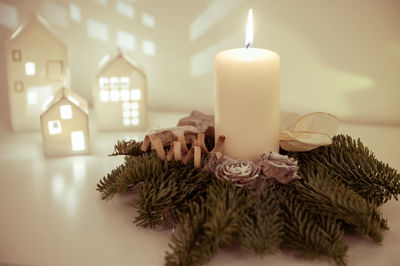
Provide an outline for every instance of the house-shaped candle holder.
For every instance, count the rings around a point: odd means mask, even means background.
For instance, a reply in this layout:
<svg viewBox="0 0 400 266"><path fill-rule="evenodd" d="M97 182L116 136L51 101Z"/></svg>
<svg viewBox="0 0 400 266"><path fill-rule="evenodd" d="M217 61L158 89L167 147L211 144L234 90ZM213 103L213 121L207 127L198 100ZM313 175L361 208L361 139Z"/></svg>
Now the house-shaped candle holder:
<svg viewBox="0 0 400 266"><path fill-rule="evenodd" d="M147 128L147 97L146 76L138 67L135 61L120 50L117 56L111 58L108 54L101 60L99 66L100 68L95 76L94 87L94 106L96 115L97 129L105 131L110 130L143 130Z"/></svg>
<svg viewBox="0 0 400 266"><path fill-rule="evenodd" d="M88 113L88 105L85 100L71 90L61 87L43 106L44 110L40 117L41 129L43 141L44 152L47 157L73 155L89 154L89 136Z"/></svg>
<svg viewBox="0 0 400 266"><path fill-rule="evenodd" d="M67 50L63 43L57 38L54 31L46 20L39 16L35 16L24 26L19 26L13 33L7 42L6 47L6 62L7 68L10 105L11 124L14 131L34 131L40 129L39 117L41 112L41 106L48 98L54 94L55 90L66 84L67 68Z"/></svg>

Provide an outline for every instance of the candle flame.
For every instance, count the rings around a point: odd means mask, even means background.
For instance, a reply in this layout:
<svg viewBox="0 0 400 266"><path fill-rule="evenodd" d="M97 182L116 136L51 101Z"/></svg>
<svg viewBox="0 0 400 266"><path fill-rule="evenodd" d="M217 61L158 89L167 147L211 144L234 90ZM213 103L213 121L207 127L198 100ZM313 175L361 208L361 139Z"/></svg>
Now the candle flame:
<svg viewBox="0 0 400 266"><path fill-rule="evenodd" d="M247 26L246 30L246 34L245 45L246 49L252 46L252 45L254 41L254 31L253 18L253 14L252 7L249 11L248 16Z"/></svg>

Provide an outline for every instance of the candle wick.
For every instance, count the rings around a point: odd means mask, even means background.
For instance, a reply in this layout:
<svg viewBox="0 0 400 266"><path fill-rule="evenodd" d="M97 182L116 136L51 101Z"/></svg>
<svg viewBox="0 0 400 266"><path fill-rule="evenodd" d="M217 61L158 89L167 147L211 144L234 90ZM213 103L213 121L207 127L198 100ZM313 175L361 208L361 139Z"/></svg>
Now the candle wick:
<svg viewBox="0 0 400 266"><path fill-rule="evenodd" d="M250 44L252 43L248 42L245 47L247 49L252 45Z"/></svg>

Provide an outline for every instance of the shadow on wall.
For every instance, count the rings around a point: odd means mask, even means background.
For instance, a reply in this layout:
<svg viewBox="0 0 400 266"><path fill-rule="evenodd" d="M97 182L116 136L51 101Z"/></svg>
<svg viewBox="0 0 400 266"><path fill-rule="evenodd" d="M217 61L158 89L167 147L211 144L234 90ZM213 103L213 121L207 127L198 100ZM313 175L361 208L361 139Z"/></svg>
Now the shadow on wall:
<svg viewBox="0 0 400 266"><path fill-rule="evenodd" d="M372 0L367 2L362 0L329 2L316 0L311 0L306 3L297 1L247 0L217 0L195 1L173 0L168 1L146 0L93 0L89 1L47 0L28 1L20 0L4 0L0 5L0 34L2 44L12 25L26 21L33 12L43 15L62 32L69 50L69 60L71 72L71 87L91 103L93 77L98 62L104 54L115 51L117 46L123 47L141 64L148 77L149 109L188 111L198 109L209 113L213 112L214 87L213 60L216 53L224 49L242 47L244 40L244 33L248 8L254 8L255 23L255 46L276 51L281 55L281 106L284 110L305 113L315 111L325 111L337 115L340 119L361 122L400 125L400 110L397 106L400 98L400 76L397 72L400 67L400 32L398 28L400 17L396 13L400 8L400 2L396 0ZM4 62L0 62L0 77L5 77ZM17 18L12 17L13 12L6 12L9 7L16 9Z"/></svg>

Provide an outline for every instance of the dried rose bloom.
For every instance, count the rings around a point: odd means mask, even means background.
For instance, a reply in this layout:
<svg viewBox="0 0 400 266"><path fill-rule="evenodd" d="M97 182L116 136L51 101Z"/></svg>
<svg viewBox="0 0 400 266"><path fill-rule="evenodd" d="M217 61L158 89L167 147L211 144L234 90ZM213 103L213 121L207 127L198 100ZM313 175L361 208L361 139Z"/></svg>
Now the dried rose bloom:
<svg viewBox="0 0 400 266"><path fill-rule="evenodd" d="M260 169L257 165L250 161L246 160L226 160L217 166L215 170L215 174L218 179L230 181L236 185L240 187L248 184L256 180L260 173Z"/></svg>
<svg viewBox="0 0 400 266"><path fill-rule="evenodd" d="M259 158L258 164L261 168L263 174L267 179L272 178L279 182L279 183L286 184L296 179L302 178L298 174L298 162L292 158L285 155L281 155L275 152L268 152L263 154L262 154L260 160Z"/></svg>

